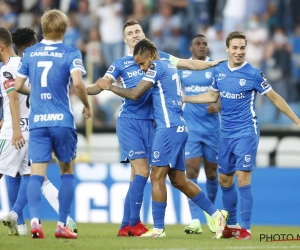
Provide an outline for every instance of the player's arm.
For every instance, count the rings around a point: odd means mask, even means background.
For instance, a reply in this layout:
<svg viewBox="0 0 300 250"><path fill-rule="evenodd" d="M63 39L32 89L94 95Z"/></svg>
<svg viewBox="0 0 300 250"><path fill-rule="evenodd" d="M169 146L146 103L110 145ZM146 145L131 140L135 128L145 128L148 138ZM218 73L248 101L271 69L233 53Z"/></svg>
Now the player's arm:
<svg viewBox="0 0 300 250"><path fill-rule="evenodd" d="M20 127L20 106L18 94L14 89L9 91L8 91L7 95L9 99L9 102L12 119L13 136L12 137L12 145L15 146L16 149L23 147L25 143Z"/></svg>
<svg viewBox="0 0 300 250"><path fill-rule="evenodd" d="M170 56L169 61L171 61L177 68L181 68L193 70L201 70L213 67L217 65L219 63L223 61L224 61L224 59L222 60L209 61L195 60L183 59L172 56Z"/></svg>
<svg viewBox="0 0 300 250"><path fill-rule="evenodd" d="M286 115L300 127L300 121L299 119L289 106L282 97L278 94L272 89L265 94L270 101L281 111Z"/></svg>
<svg viewBox="0 0 300 250"><path fill-rule="evenodd" d="M102 92L103 88L102 90L97 83L97 80L96 83L88 86L86 89L88 95L96 95ZM101 78L99 79L104 79L110 81L112 83L113 83L113 79L112 79L108 76L106 75Z"/></svg>
<svg viewBox="0 0 300 250"><path fill-rule="evenodd" d="M214 103L210 103L207 107L207 109L208 113L213 114L218 113L221 108L220 98L218 98L218 100Z"/></svg>
<svg viewBox="0 0 300 250"><path fill-rule="evenodd" d="M153 85L153 83L149 81L143 80L140 81L135 88L121 88L117 86L113 85L106 80L100 80L100 78L97 82L97 83L101 89L109 90L118 95L124 98L130 99L132 100L136 100L150 89Z"/></svg>
<svg viewBox="0 0 300 250"><path fill-rule="evenodd" d="M15 82L15 90L20 93L25 95L29 95L30 93L30 87L28 87L28 86L24 84L27 78L25 78L17 76Z"/></svg>
<svg viewBox="0 0 300 250"><path fill-rule="evenodd" d="M90 106L88 100L87 92L84 84L82 80L82 73L80 69L72 71L71 75L72 77L74 87L77 94L84 106L83 112L82 112L85 117L87 118L91 117L92 113L91 107Z"/></svg>
<svg viewBox="0 0 300 250"><path fill-rule="evenodd" d="M198 95L188 96L183 96L183 102L196 103L209 103L216 102L218 99L220 94L218 94L220 93L211 89L209 91Z"/></svg>

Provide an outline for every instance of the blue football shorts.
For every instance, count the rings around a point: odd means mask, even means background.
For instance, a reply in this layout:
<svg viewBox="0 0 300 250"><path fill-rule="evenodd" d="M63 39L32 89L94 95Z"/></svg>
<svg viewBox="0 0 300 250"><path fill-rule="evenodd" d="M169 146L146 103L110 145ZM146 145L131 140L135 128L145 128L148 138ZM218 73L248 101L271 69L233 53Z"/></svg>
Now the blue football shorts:
<svg viewBox="0 0 300 250"><path fill-rule="evenodd" d="M203 156L206 160L212 163L217 163L218 159L218 149L220 134L219 132L215 133L205 134L198 131L193 131L189 130L188 140L187 141L185 149L185 158L187 159L199 157Z"/></svg>
<svg viewBox="0 0 300 250"><path fill-rule="evenodd" d="M259 134L255 135L252 135L239 138L220 138L219 150L218 169L220 173L225 174L229 174L235 172L236 170L245 171L251 171L255 170L256 166L256 157L259 139Z"/></svg>
<svg viewBox="0 0 300 250"><path fill-rule="evenodd" d="M147 158L150 163L151 150L155 133L154 124L154 120L133 119L131 118L120 117L117 119L116 130L120 147L120 163L126 163L131 160L143 158Z"/></svg>
<svg viewBox="0 0 300 250"><path fill-rule="evenodd" d="M171 169L186 171L185 158L185 146L188 136L188 131L186 126L177 126L179 127L164 128L158 129L156 132L152 149L151 162L151 166L165 167L169 165Z"/></svg>
<svg viewBox="0 0 300 250"><path fill-rule="evenodd" d="M54 151L55 155L59 161L66 163L70 162L76 158L77 142L77 134L75 129L67 127L45 127L41 128L37 128L30 130L29 136L28 153L28 158L31 163L48 162L52 160L52 152Z"/></svg>

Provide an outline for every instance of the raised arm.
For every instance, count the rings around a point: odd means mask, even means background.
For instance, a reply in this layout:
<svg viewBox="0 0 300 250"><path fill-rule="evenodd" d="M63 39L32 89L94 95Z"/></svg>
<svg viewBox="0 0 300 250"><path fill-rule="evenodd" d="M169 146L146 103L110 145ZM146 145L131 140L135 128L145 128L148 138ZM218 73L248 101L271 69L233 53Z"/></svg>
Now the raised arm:
<svg viewBox="0 0 300 250"><path fill-rule="evenodd" d="M211 88L209 91L202 94L190 96L183 96L183 102L196 103L212 103L217 101L219 97L219 92L213 91Z"/></svg>
<svg viewBox="0 0 300 250"><path fill-rule="evenodd" d="M170 56L169 61L171 61L177 68L181 68L193 70L201 70L216 66L219 63L225 60L223 59L221 60L209 61L195 60L183 59L172 56Z"/></svg>
<svg viewBox="0 0 300 250"><path fill-rule="evenodd" d="M96 83L100 88L105 90L109 90L118 95L124 98L130 99L132 100L136 100L150 89L153 85L153 83L149 81L141 80L135 88L127 89L129 88L121 88L117 86L113 85L106 79L98 79L97 83Z"/></svg>
<svg viewBox="0 0 300 250"><path fill-rule="evenodd" d="M266 93L267 98L280 110L286 115L300 127L300 121L299 119L289 106L281 96L276 93L272 88L271 90Z"/></svg>

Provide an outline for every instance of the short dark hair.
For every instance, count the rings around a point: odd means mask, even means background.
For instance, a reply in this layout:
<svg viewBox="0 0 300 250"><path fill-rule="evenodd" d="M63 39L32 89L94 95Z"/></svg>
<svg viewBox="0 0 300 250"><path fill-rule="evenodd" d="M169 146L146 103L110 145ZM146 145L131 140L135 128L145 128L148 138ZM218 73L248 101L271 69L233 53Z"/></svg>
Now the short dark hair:
<svg viewBox="0 0 300 250"><path fill-rule="evenodd" d="M124 24L123 29L123 34L125 29L126 28L130 26L136 25L136 24L140 25L138 21L131 19L133 20L129 20Z"/></svg>
<svg viewBox="0 0 300 250"><path fill-rule="evenodd" d="M143 55L145 53L149 53L153 55L156 53L158 53L157 49L154 43L148 39L146 38L144 38L137 43L134 48L133 54L134 58L136 55Z"/></svg>
<svg viewBox="0 0 300 250"><path fill-rule="evenodd" d="M26 27L22 27L18 28L11 34L13 43L18 47L26 46L30 44L35 42L36 39L35 32L32 28Z"/></svg>
<svg viewBox="0 0 300 250"><path fill-rule="evenodd" d="M247 46L247 41L246 37L244 33L240 31L234 31L230 33L229 33L226 39L226 46L229 47L230 41L236 38L240 39L244 39L246 43Z"/></svg>
<svg viewBox="0 0 300 250"><path fill-rule="evenodd" d="M12 45L12 38L10 32L4 27L0 27L0 40L4 45L8 47L8 46Z"/></svg>
<svg viewBox="0 0 300 250"><path fill-rule="evenodd" d="M194 39L199 37L207 39L206 38L203 34L196 34L191 40L191 45Z"/></svg>

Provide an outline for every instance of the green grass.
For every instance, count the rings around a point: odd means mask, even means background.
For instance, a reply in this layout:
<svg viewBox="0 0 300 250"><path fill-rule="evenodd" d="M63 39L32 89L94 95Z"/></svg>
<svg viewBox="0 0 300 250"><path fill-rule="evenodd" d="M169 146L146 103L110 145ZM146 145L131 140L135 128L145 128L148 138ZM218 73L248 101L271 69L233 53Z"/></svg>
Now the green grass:
<svg viewBox="0 0 300 250"><path fill-rule="evenodd" d="M45 235L45 240L34 240L29 236L8 236L6 227L0 226L0 250L15 250L55 249L59 250L78 249L86 250L97 249L178 249L182 250L193 249L215 249L220 250L225 249L230 250L247 249L300 249L300 241L270 242L260 241L260 234L292 234L295 238L300 232L299 227L253 226L251 229L253 239L249 241L239 241L232 239L228 239L212 240L213 235L204 224L203 229L203 235L187 235L183 233L183 225L166 225L166 238L147 239L134 237L116 237L119 225L113 224L82 224L78 223L79 236L77 240L54 239L54 230L56 226L56 222L43 222L43 228Z"/></svg>

